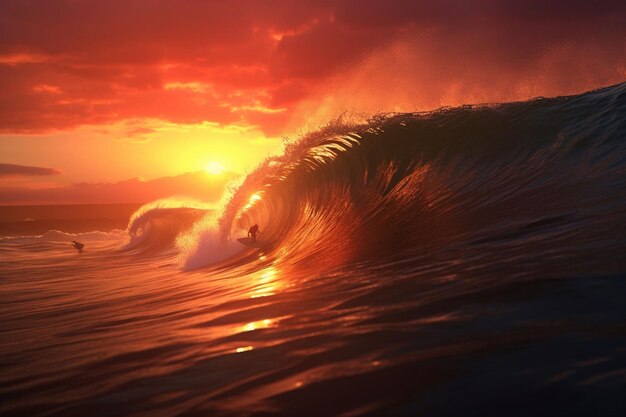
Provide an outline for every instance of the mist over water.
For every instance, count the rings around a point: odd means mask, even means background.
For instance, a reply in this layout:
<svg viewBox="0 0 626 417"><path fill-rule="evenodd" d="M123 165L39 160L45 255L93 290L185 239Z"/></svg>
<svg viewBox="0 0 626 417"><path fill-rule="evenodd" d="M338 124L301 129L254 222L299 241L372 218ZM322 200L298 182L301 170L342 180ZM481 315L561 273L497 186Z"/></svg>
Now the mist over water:
<svg viewBox="0 0 626 417"><path fill-rule="evenodd" d="M52 416L357 415L571 415L620 416L626 413L623 389L626 384L626 260L626 83L576 96L497 105L457 107L422 113L379 115L360 125L332 124L287 146L284 155L267 160L216 208L179 200L146 205L131 215L126 230L49 231L44 234L5 237L0 240L0 329L4 340L0 348L0 412L4 415ZM235 241L253 224L260 224L263 249L248 248ZM81 254L68 245L73 238L87 243Z"/></svg>

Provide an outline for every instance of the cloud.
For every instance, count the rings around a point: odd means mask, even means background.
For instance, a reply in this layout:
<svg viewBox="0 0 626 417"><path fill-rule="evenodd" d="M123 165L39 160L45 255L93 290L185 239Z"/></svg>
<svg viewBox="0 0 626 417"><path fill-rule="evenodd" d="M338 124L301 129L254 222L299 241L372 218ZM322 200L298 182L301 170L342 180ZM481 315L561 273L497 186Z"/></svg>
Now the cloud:
<svg viewBox="0 0 626 417"><path fill-rule="evenodd" d="M69 186L31 189L26 187L0 187L0 204L69 204L84 203L88 204L109 203L143 203L166 197L179 196L189 197L202 201L215 201L219 199L229 181L237 177L234 173L227 173L218 176L210 175L202 171L198 171L170 177L163 177L147 181L136 178L114 183L86 183L74 184Z"/></svg>
<svg viewBox="0 0 626 417"><path fill-rule="evenodd" d="M44 176L59 175L60 171L51 168L47 168L27 166L18 165L12 164L0 163L0 177L17 176Z"/></svg>
<svg viewBox="0 0 626 417"><path fill-rule="evenodd" d="M70 129L81 124L103 124L131 118L152 118L178 123L258 124L267 134L277 134L293 121L307 118L304 110L321 106L341 113L345 101L368 94L368 101L381 103L379 110L388 111L399 107L450 104L473 99L496 100L503 98L523 99L533 95L568 94L623 81L626 76L626 25L626 3L619 1L476 0L471 2L411 0L278 1L237 0L221 2L147 0L140 2L113 0L103 2L60 0L54 2L0 1L0 132L9 133ZM404 97L408 94L421 97L410 104Z"/></svg>

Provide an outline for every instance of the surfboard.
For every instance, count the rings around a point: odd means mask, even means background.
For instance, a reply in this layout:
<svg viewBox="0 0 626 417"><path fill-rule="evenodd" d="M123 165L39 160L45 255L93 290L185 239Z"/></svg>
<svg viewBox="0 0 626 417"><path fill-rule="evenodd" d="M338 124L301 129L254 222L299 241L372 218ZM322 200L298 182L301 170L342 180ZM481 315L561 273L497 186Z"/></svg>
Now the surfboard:
<svg viewBox="0 0 626 417"><path fill-rule="evenodd" d="M244 238L237 238L238 242L239 242L245 246L253 248L262 248L268 246L269 242L256 240L257 241L255 241L250 238L246 237Z"/></svg>

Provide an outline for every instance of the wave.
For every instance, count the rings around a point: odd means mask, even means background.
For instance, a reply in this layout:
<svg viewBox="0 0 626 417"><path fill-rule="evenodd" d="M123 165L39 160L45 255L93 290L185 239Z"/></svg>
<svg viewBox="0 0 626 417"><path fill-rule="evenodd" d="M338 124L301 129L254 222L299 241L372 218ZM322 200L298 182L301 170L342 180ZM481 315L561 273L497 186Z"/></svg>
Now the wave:
<svg viewBox="0 0 626 417"><path fill-rule="evenodd" d="M255 223L261 226L261 239L268 243L263 252L277 262L321 270L358 262L383 263L399 257L408 258L450 247L467 248L479 245L523 245L559 236L562 245L568 239L586 245L598 230L588 222L603 213L622 218L626 162L625 128L626 83L576 96L536 99L524 102L443 108L432 112L380 114L363 123L344 123L336 121L287 145L282 156L268 158L215 206L186 201L158 201L142 207L133 216L128 226L129 240L123 249L151 253L176 248L182 269L194 269L228 260L231 265L257 258L241 256L252 251L233 241Z"/></svg>
<svg viewBox="0 0 626 417"><path fill-rule="evenodd" d="M227 205L219 221L223 241L258 222L267 242L275 242L276 256L294 263L332 266L353 261L382 261L390 257L431 251L452 245L474 244L527 238L551 227L570 230L562 238L584 233L572 225L603 212L617 213L622 211L626 168L626 83L580 95L502 104L443 108L433 112L377 115L364 124L334 123L287 146L284 155L266 160L257 170L248 176Z"/></svg>
<svg viewBox="0 0 626 417"><path fill-rule="evenodd" d="M180 234L189 229L198 221L209 213L211 209L209 205L197 201L187 200L164 199L149 203L139 208L131 217L127 227L128 240L121 250L131 250L143 253L157 253L165 249L174 247L177 238Z"/></svg>

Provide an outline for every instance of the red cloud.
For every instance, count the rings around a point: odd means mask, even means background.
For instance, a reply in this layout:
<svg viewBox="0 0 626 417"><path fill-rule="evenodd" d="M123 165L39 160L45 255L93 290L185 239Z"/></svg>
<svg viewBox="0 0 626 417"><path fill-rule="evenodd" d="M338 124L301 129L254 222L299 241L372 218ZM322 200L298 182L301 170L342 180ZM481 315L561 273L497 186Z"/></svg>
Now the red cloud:
<svg viewBox="0 0 626 417"><path fill-rule="evenodd" d="M382 111L419 105L456 104L446 99L454 89L456 102L478 98L488 101L506 98L520 99L536 94L566 94L622 81L626 76L625 16L626 3L611 0L589 1L506 1L478 0L473 2L409 0L382 2L377 0L315 1L242 1L217 2L149 0L138 2L115 0L104 2L78 1L33 2L17 0L0 4L0 132L35 132L146 117L184 123L205 122L259 124L268 134L280 131L304 102L313 107L330 102L324 98L335 93L343 78L354 87L339 89L346 98L367 94L370 99L383 104ZM387 81L369 84L367 71L375 67ZM404 44L403 56L390 56L389 49ZM413 103L404 96L420 97ZM401 82L402 88L387 88Z"/></svg>

